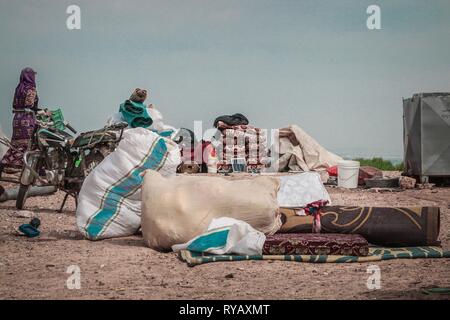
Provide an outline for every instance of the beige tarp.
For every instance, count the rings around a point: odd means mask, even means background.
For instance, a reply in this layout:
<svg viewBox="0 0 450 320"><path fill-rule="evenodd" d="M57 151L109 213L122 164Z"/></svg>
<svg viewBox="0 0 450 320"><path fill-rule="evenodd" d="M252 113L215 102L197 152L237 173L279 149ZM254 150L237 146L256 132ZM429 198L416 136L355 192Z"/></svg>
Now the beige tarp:
<svg viewBox="0 0 450 320"><path fill-rule="evenodd" d="M277 165L278 171L313 171L324 170L332 166L337 165L339 161L343 160L342 158L328 151L298 126L294 125L291 125L287 128L279 129L279 143L274 142L279 146L279 158L274 165Z"/></svg>

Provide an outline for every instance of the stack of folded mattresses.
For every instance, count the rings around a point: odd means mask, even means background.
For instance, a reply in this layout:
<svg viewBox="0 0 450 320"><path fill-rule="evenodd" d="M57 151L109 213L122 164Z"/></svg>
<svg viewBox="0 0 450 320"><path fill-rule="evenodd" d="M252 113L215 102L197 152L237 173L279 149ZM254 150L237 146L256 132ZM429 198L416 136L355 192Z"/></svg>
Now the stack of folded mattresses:
<svg viewBox="0 0 450 320"><path fill-rule="evenodd" d="M245 159L248 172L259 172L264 166L264 160L267 155L267 142L266 131L249 125L236 125L232 126L222 125L220 128L221 132L220 143L217 149L218 157L218 162L217 166L218 172L232 172L232 159Z"/></svg>

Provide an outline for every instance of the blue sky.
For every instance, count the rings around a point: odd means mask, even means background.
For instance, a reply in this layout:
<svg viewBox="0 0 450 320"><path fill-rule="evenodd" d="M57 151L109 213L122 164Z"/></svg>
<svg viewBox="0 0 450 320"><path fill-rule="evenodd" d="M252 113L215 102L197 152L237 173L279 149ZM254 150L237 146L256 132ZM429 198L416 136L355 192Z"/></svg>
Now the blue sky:
<svg viewBox="0 0 450 320"><path fill-rule="evenodd" d="M266 128L277 128L297 123L326 147L340 153L392 156L402 156L402 99L416 92L437 91L450 91L450 2L446 0L423 1L409 0L372 1L230 0L186 0L182 1L116 0L77 1L27 0L0 0L0 38L2 43L0 65L0 125L5 132L11 133L11 101L21 68L31 65L38 73L38 92L43 106L61 106L67 119L80 130L99 128L136 86L151 90L151 100L162 112L168 124L192 128L194 120L204 120L204 126L211 126L215 116L240 112L245 114L252 124ZM82 14L82 30L71 31L66 28L66 7L72 4L80 5ZM366 26L366 7L374 3L381 7L382 30L369 31Z"/></svg>

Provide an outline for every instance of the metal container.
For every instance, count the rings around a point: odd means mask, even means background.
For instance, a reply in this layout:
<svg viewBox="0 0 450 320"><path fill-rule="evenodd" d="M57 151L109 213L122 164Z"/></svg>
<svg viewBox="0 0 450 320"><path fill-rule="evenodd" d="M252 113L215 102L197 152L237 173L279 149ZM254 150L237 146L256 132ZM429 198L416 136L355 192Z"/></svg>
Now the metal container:
<svg viewBox="0 0 450 320"><path fill-rule="evenodd" d="M375 178L365 179L365 183L367 188L397 188L399 185L399 178L383 178L373 177Z"/></svg>
<svg viewBox="0 0 450 320"><path fill-rule="evenodd" d="M404 156L405 172L408 175L419 176L422 183L428 182L428 177L441 177L450 176L450 93L421 93L419 94L414 94L412 98L407 99L403 99Z"/></svg>

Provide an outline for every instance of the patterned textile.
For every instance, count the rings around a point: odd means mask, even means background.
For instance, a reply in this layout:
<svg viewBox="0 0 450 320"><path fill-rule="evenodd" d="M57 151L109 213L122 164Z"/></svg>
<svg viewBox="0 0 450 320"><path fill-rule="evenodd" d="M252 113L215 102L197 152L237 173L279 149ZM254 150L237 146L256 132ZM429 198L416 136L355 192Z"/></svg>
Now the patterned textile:
<svg viewBox="0 0 450 320"><path fill-rule="evenodd" d="M314 219L313 216L309 216L304 214L300 215L296 212L302 212L302 209L280 208L281 217L282 223L282 227L278 231L278 233L311 233L313 226Z"/></svg>
<svg viewBox="0 0 450 320"><path fill-rule="evenodd" d="M35 129L36 123L32 115L20 112L16 112L14 116L13 123L13 133L11 141L12 148L10 148L3 158L1 164L5 167L21 169L23 165L23 155L27 150L29 146L30 140L33 134Z"/></svg>
<svg viewBox="0 0 450 320"><path fill-rule="evenodd" d="M373 207L361 207L327 206L322 209L321 218L321 233L330 233L360 234L371 244L386 246L398 246L400 247L409 246L440 245L438 239L440 224L440 211L439 207L413 207L409 208ZM283 224L281 228L278 232L283 233L310 233L313 226L313 219L309 216L299 216L294 209L281 208L282 220Z"/></svg>
<svg viewBox="0 0 450 320"><path fill-rule="evenodd" d="M36 91L35 76L35 72L30 68L26 68L21 72L20 83L16 88L13 103L13 111L15 114L13 120L13 133L11 141L12 148L10 148L1 161L1 165L6 168L22 169L23 164L23 154L28 149L29 141L33 134L36 124L33 115L21 112L14 112L28 108L37 111L38 109L38 96Z"/></svg>
<svg viewBox="0 0 450 320"><path fill-rule="evenodd" d="M362 236L358 235L330 234L276 234L274 235L267 235L263 248L263 254L270 255L286 254L311 255L339 255L362 256L368 256L368 243Z"/></svg>
<svg viewBox="0 0 450 320"><path fill-rule="evenodd" d="M13 141L11 142L12 148L9 149L1 161L1 165L5 168L9 168L19 170L23 167L23 156L26 151L27 151L28 147L28 141L24 140L26 141Z"/></svg>
<svg viewBox="0 0 450 320"><path fill-rule="evenodd" d="M217 148L218 161L217 168L218 172L226 172L231 171L232 163L232 159L239 158L245 158L248 172L259 171L264 167L265 159L267 156L267 131L262 129L247 125L242 125L228 126L224 125L218 129L221 129L221 134L219 146Z"/></svg>
<svg viewBox="0 0 450 320"><path fill-rule="evenodd" d="M439 247L424 246L422 247L385 248L369 248L369 254L364 257L351 256L333 255L249 255L245 256L231 255L210 255L192 252L185 250L180 251L179 258L190 266L193 266L205 263L214 262L234 261L253 260L276 260L302 262L317 263L344 263L357 262L361 263L395 259L439 258L450 258L450 251L445 251Z"/></svg>

